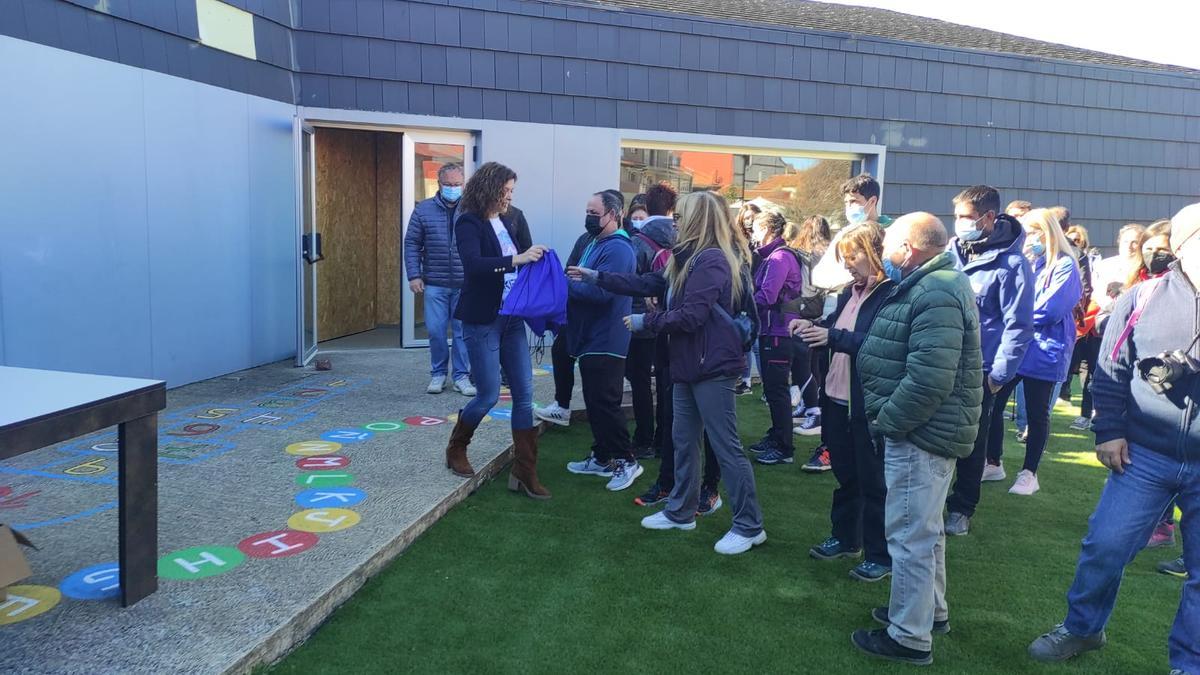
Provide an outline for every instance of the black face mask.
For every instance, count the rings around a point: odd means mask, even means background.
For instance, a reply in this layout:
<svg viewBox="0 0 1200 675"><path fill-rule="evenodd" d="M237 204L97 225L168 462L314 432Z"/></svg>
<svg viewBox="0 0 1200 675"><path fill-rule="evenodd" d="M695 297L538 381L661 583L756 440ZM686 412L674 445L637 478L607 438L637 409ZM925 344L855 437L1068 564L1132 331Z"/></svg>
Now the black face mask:
<svg viewBox="0 0 1200 675"><path fill-rule="evenodd" d="M1176 260L1177 257L1168 252L1160 251L1155 251L1149 256L1143 255L1143 260L1150 275L1159 275L1166 271L1171 264Z"/></svg>
<svg viewBox="0 0 1200 675"><path fill-rule="evenodd" d="M600 222L601 216L598 215L588 214L585 221L585 227L587 231L591 236L595 237L599 235L603 229L603 227Z"/></svg>

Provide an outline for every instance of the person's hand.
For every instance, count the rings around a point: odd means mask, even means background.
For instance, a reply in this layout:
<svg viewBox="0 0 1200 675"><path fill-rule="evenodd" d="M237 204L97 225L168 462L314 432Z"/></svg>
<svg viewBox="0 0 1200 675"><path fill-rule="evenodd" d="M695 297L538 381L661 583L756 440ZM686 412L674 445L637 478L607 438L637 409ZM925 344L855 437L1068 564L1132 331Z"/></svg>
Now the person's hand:
<svg viewBox="0 0 1200 675"><path fill-rule="evenodd" d="M569 266L566 271L568 278L573 281L582 281L586 283L595 283L598 277L598 272L592 269L578 266Z"/></svg>
<svg viewBox="0 0 1200 675"><path fill-rule="evenodd" d="M535 262L541 259L549 248L543 245L532 245L529 249L522 253L513 256L513 266L523 265Z"/></svg>
<svg viewBox="0 0 1200 675"><path fill-rule="evenodd" d="M632 320L632 316L625 316L623 319L623 323L628 330L633 331Z"/></svg>
<svg viewBox="0 0 1200 675"><path fill-rule="evenodd" d="M991 393L994 394L998 393L1002 386L994 381L990 376L986 376L986 385Z"/></svg>
<svg viewBox="0 0 1200 675"><path fill-rule="evenodd" d="M789 322L788 329L790 334L794 336L799 336L802 331L813 326L813 321L806 319L795 319Z"/></svg>
<svg viewBox="0 0 1200 675"><path fill-rule="evenodd" d="M642 330L645 328L645 314L635 314L624 317L623 322L627 329L634 333Z"/></svg>
<svg viewBox="0 0 1200 675"><path fill-rule="evenodd" d="M416 294L423 293L425 290L425 285L422 279L416 278L409 281L409 285L412 292Z"/></svg>
<svg viewBox="0 0 1200 675"><path fill-rule="evenodd" d="M1132 463L1129 456L1128 442L1122 438L1096 445L1096 453L1099 460L1104 466L1119 474L1124 473L1124 467Z"/></svg>
<svg viewBox="0 0 1200 675"><path fill-rule="evenodd" d="M813 325L801 330L800 337L806 342L809 347L822 347L828 344L829 329Z"/></svg>

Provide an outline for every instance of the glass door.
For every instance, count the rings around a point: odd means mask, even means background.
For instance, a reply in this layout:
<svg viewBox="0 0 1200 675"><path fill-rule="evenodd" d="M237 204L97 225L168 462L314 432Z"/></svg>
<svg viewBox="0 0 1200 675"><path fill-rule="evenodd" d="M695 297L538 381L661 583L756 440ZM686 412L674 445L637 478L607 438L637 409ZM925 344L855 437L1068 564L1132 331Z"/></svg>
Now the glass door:
<svg viewBox="0 0 1200 675"><path fill-rule="evenodd" d="M317 263L322 259L320 234L317 227L314 191L315 183L315 134L313 128L297 120L299 147L297 160L299 192L298 197L299 252L298 263L298 344L296 356L296 366L306 366L317 353Z"/></svg>
<svg viewBox="0 0 1200 675"><path fill-rule="evenodd" d="M402 159L402 202L401 247L415 206L418 202L435 196L439 188L437 171L448 162L463 165L465 178L469 178L473 169L474 139L470 133L404 131L403 136ZM413 293L407 284L407 269L401 276L402 320L402 344L405 348L427 346L429 336L425 325L423 295Z"/></svg>

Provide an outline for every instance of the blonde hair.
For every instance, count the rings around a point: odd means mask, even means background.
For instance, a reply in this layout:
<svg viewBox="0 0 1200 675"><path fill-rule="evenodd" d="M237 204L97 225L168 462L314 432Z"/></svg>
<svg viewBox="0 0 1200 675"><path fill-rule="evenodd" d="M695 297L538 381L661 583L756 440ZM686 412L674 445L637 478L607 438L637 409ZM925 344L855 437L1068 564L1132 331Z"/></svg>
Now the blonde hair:
<svg viewBox="0 0 1200 675"><path fill-rule="evenodd" d="M1081 241L1080 248L1084 250L1090 248L1090 240L1088 231L1084 226L1078 225L1072 225L1065 231L1068 238L1074 234L1079 234Z"/></svg>
<svg viewBox="0 0 1200 675"><path fill-rule="evenodd" d="M1039 231L1042 235L1046 250L1048 264L1052 264L1057 261L1060 255L1066 255L1074 261L1074 256L1070 253L1071 246L1059 225L1059 220L1057 216L1051 209L1043 208L1037 208L1018 219L1025 228Z"/></svg>
<svg viewBox="0 0 1200 675"><path fill-rule="evenodd" d="M853 225L844 230L836 246L835 257L840 264L846 257L856 253L866 257L875 273L876 280L881 280L884 275L882 256L884 233L883 229L874 221L868 221L857 225Z"/></svg>
<svg viewBox="0 0 1200 675"><path fill-rule="evenodd" d="M744 233L729 218L729 210L724 199L715 193L703 191L688 194L680 198L676 210L678 217L676 251L691 251L691 256L696 256L706 249L715 248L722 252L730 268L734 302L743 293L742 267L748 263L750 256ZM673 255L664 272L675 297L680 295L688 275L691 259L682 262L680 256Z"/></svg>

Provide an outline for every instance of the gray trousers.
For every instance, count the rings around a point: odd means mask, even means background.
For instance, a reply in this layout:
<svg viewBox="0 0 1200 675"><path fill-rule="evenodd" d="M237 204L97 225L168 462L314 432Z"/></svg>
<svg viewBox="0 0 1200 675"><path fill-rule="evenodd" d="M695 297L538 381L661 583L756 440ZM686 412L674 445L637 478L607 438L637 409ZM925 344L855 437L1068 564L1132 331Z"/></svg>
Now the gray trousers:
<svg viewBox="0 0 1200 675"><path fill-rule="evenodd" d="M692 384L677 383L673 385L673 437L675 452L675 484L670 495L665 513L670 520L681 523L692 523L696 518L701 481L701 446L703 434L707 432L711 448L720 466L733 516L732 531L740 536L755 537L762 531L762 517L756 494L756 489L752 466L744 454L738 432L734 390L738 377L709 380Z"/></svg>
<svg viewBox="0 0 1200 675"><path fill-rule="evenodd" d="M885 482L888 490L885 511L885 532L893 569L889 610L889 635L900 644L911 649L931 651L933 621L949 619L945 597L946 578L945 563L945 535L942 511L955 467L955 460L928 453L908 442L886 439L884 459Z"/></svg>

